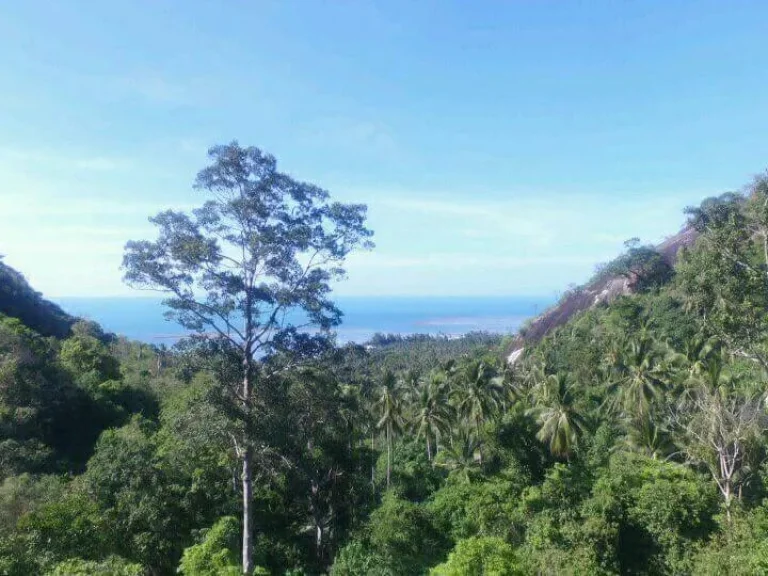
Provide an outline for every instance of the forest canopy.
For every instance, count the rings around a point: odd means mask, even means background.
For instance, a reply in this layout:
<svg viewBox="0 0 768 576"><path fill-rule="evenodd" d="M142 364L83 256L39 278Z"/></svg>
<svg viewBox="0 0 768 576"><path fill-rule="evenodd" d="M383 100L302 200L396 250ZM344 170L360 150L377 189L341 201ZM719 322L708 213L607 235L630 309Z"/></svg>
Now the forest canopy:
<svg viewBox="0 0 768 576"><path fill-rule="evenodd" d="M167 289L169 312L195 335L169 348L109 336L93 323L75 320L36 294L16 271L0 262L0 575L205 575L248 574L309 575L768 574L768 387L768 179L760 176L742 193L711 198L687 211L688 224L700 237L670 265L636 242L602 273L640 278L632 292L584 311L531 346L511 366L506 360L510 339L478 332L459 339L379 334L365 345L337 345L332 330L343 318L330 297L329 280L341 275L344 256L369 244L364 206L335 204L326 191L283 175L269 154L234 144L211 149L211 163L196 180L207 200L193 213L164 212L154 218L158 238L130 242L124 266L130 282ZM280 310L301 307L313 326L292 324Z"/></svg>

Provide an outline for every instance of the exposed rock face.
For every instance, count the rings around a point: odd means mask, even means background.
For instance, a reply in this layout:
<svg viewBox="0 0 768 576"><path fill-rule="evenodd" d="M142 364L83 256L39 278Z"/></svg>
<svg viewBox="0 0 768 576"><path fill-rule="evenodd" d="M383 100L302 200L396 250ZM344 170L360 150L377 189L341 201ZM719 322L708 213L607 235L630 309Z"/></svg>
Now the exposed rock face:
<svg viewBox="0 0 768 576"><path fill-rule="evenodd" d="M517 336L511 345L507 360L512 365L522 356L525 346L538 342L552 330L565 324L578 313L603 303L609 303L622 295L632 294L633 288L632 277L615 276L599 279L564 296L559 303L535 318L524 333ZM685 228L680 232L654 247L670 266L675 264L680 248L692 245L698 237L698 233L692 228Z"/></svg>

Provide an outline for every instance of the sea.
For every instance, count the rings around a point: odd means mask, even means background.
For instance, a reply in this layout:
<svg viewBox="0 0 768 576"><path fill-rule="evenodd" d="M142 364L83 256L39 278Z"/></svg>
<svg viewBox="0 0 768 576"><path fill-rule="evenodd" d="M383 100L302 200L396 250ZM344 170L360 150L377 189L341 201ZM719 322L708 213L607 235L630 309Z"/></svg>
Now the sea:
<svg viewBox="0 0 768 576"><path fill-rule="evenodd" d="M513 334L526 319L536 315L554 302L555 298L510 296L475 297L387 297L338 296L335 301L344 314L343 323L336 330L338 343L365 343L376 333L408 335L415 334L426 334L456 337L471 332L482 331L503 334ZM70 314L98 322L106 331L148 343L171 345L188 334L179 325L164 318L162 300L144 297L68 297L52 299Z"/></svg>

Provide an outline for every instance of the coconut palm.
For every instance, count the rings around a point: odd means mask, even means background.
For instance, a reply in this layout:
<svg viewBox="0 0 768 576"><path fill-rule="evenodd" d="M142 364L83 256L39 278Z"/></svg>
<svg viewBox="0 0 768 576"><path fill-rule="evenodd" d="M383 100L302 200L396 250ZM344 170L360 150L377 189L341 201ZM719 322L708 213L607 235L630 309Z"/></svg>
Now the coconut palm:
<svg viewBox="0 0 768 576"><path fill-rule="evenodd" d="M386 476L387 488L390 488L391 474L392 444L395 434L401 431L403 422L402 413L402 405L399 396L398 382L393 372L387 370L384 372L379 390L379 397L375 405L380 416L376 427L380 430L384 430L387 453L387 465Z"/></svg>
<svg viewBox="0 0 768 576"><path fill-rule="evenodd" d="M481 445L480 441L468 428L459 428L453 435L451 445L440 451L440 456L436 461L438 465L443 467L462 478L467 482L471 482L472 479L476 474L481 463L479 456Z"/></svg>
<svg viewBox="0 0 768 576"><path fill-rule="evenodd" d="M503 387L501 381L494 368L483 360L475 360L466 364L458 375L457 387L454 392L457 403L457 410L474 429L477 439L481 437L483 423L498 410L500 397L503 393ZM480 462L482 465L482 453L480 453Z"/></svg>
<svg viewBox="0 0 768 576"><path fill-rule="evenodd" d="M433 372L430 376L428 381L422 383L418 390L418 396L415 403L415 415L412 421L413 428L417 435L417 440L425 437L428 460L431 461L433 456L431 438L437 439L449 429L450 410L447 397L447 382L444 374L440 372Z"/></svg>
<svg viewBox="0 0 768 576"><path fill-rule="evenodd" d="M625 423L626 432L623 444L628 451L640 453L653 459L665 458L675 451L675 446L672 439L672 435L667 425L658 415L652 411L648 414L627 419Z"/></svg>
<svg viewBox="0 0 768 576"><path fill-rule="evenodd" d="M619 408L626 415L632 417L640 417L647 416L654 401L662 396L668 386L669 380L669 370L665 358L665 354L653 339L641 332L637 337L629 340L613 366L609 382L609 395L618 401L613 405Z"/></svg>
<svg viewBox="0 0 768 576"><path fill-rule="evenodd" d="M512 366L506 365L502 369L499 378L501 389L501 410L503 414L516 402L524 397L525 393L523 386L523 377L519 370L515 370Z"/></svg>
<svg viewBox="0 0 768 576"><path fill-rule="evenodd" d="M544 359L536 355L530 355L523 358L519 366L515 365L515 380L518 396L529 398L535 394L541 385L546 379L546 365Z"/></svg>
<svg viewBox="0 0 768 576"><path fill-rule="evenodd" d="M339 414L346 428L347 442L348 451L351 455L353 448L353 444L359 433L359 420L361 401L361 397L360 390L357 386L345 384L339 384L337 393L339 402Z"/></svg>
<svg viewBox="0 0 768 576"><path fill-rule="evenodd" d="M586 420L579 412L575 404L574 387L569 382L566 374L550 374L546 378L541 390L538 406L532 410L540 427L537 437L540 441L547 443L552 454L558 457L569 457L587 428Z"/></svg>
<svg viewBox="0 0 768 576"><path fill-rule="evenodd" d="M676 365L680 366L688 379L696 378L709 369L712 362L719 362L722 366L723 358L722 343L714 337L708 337L703 334L698 334L684 342L682 352L676 353L672 355L672 362Z"/></svg>
<svg viewBox="0 0 768 576"><path fill-rule="evenodd" d="M410 417L414 416L412 411L416 408L421 390L422 378L418 371L413 369L409 369L400 374L397 384L400 391L399 395L403 406L404 415Z"/></svg>
<svg viewBox="0 0 768 576"><path fill-rule="evenodd" d="M626 338L622 336L609 338L605 348L600 366L600 371L606 376L606 380L611 380L611 375L621 369L623 358L625 354L628 343Z"/></svg>
<svg viewBox="0 0 768 576"><path fill-rule="evenodd" d="M737 388L742 379L738 374L734 374L729 371L721 350L711 356L705 361L695 375L688 377L685 382L686 387L678 400L678 410L684 409L691 404L696 404L700 397L707 394L728 394ZM758 390L761 385L757 384Z"/></svg>

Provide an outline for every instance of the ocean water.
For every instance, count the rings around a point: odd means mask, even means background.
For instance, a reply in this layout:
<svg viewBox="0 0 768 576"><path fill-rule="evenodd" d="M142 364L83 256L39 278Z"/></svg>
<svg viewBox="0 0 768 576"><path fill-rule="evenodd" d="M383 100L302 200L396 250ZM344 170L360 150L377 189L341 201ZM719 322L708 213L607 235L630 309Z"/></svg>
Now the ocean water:
<svg viewBox="0 0 768 576"><path fill-rule="evenodd" d="M526 319L539 313L553 302L555 298L535 297L337 297L336 302L344 313L343 323L337 330L339 342L364 342L377 332L404 334L423 333L437 335L459 335L474 331L486 331L505 334L515 332ZM138 297L82 298L53 299L70 314L99 322L105 330L149 343L170 345L185 335L185 330L173 322L164 319L161 299Z"/></svg>

